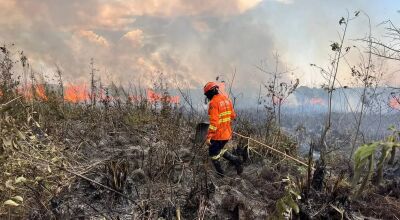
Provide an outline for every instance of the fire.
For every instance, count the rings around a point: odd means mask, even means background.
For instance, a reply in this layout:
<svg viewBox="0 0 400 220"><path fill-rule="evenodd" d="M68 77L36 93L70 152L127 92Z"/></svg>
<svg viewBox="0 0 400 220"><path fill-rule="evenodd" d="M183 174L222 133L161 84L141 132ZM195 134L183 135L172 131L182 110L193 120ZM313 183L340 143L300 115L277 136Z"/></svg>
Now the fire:
<svg viewBox="0 0 400 220"><path fill-rule="evenodd" d="M17 93L21 95L26 99L28 100L32 100L34 97L43 101L47 101L48 99L46 92L45 86L41 84L37 84L35 85L28 85L17 88Z"/></svg>
<svg viewBox="0 0 400 220"><path fill-rule="evenodd" d="M90 102L91 96L87 86L84 84L74 85L69 83L64 89L64 101L75 104L79 103ZM180 96L166 96L151 89L147 89L147 96L143 97L135 95L128 96L128 101L133 102L138 102L144 100L146 100L151 103L160 102L165 101L172 104L180 104ZM17 88L17 93L19 94L27 100L32 100L34 97L39 100L44 101L48 100L46 93L47 92L45 86L41 84L31 85L22 86ZM94 95L99 103L102 100L110 101L115 100L120 100L120 97L114 97L110 95L106 95L104 90L100 89ZM0 96L4 96L1 90L0 92Z"/></svg>
<svg viewBox="0 0 400 220"><path fill-rule="evenodd" d="M46 93L45 87L42 85L36 85L35 88L35 90L37 97L44 101L47 101L48 99Z"/></svg>
<svg viewBox="0 0 400 220"><path fill-rule="evenodd" d="M389 106L394 109L399 110L400 110L400 97L392 97L389 101Z"/></svg>
<svg viewBox="0 0 400 220"><path fill-rule="evenodd" d="M321 98L314 98L316 97L312 98L309 100L310 104L315 105L325 105L325 103L323 99Z"/></svg>
<svg viewBox="0 0 400 220"><path fill-rule="evenodd" d="M68 102L75 103L84 102L90 100L89 93L86 88L86 85L74 85L71 84L67 85L64 91L64 100Z"/></svg>
<svg viewBox="0 0 400 220"><path fill-rule="evenodd" d="M167 102L171 103L172 104L179 104L180 101L180 97L178 96L171 96L167 98Z"/></svg>
<svg viewBox="0 0 400 220"><path fill-rule="evenodd" d="M150 89L148 89L147 92L147 100L150 102L155 102L160 101L162 96L159 94Z"/></svg>
<svg viewBox="0 0 400 220"><path fill-rule="evenodd" d="M276 96L274 96L273 95L272 100L275 105L278 105L283 102L283 101Z"/></svg>
<svg viewBox="0 0 400 220"><path fill-rule="evenodd" d="M180 100L180 97L178 96L169 96L165 97L161 94L160 93L156 93L155 91L151 89L147 89L147 101L151 102L152 103L161 101L165 101L172 104L178 104Z"/></svg>

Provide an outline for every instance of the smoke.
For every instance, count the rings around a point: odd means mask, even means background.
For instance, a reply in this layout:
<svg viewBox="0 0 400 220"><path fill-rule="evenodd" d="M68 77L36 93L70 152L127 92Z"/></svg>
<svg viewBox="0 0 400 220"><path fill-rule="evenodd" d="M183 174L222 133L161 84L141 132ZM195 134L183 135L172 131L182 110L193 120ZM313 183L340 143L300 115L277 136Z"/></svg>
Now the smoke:
<svg viewBox="0 0 400 220"><path fill-rule="evenodd" d="M140 82L144 86L152 85L160 70L172 86L178 83L190 88L198 87L218 76L228 80L236 70L235 86L239 88L258 88L260 83L266 80L266 76L255 68L263 59L268 64L272 62L271 56L275 50L282 54L283 61L294 68L301 83L320 78L309 72L307 65L311 62L319 63L325 61L328 53L330 41L338 27L336 20L345 13L345 8L372 7L360 0L349 3L343 0L333 3L329 2L321 6L317 1L293 0L236 0L230 1L216 0L148 0L144 1L128 0L3 0L0 4L2 11L0 15L0 43L14 43L25 52L36 69L51 72L56 63L63 69L65 78L72 83L88 81L90 58L94 58L98 76L103 80L110 80L123 84Z"/></svg>
<svg viewBox="0 0 400 220"><path fill-rule="evenodd" d="M0 41L6 43L15 43L29 56L32 65L39 69L44 69L38 64L46 64L47 69L56 63L64 70L65 77L70 81L87 81L89 70L89 61L92 56L97 64L98 74L102 79L109 79L121 82L136 82L140 80L143 85L151 85L154 78L154 72L161 71L169 78L172 84L174 80L183 81L185 85L198 86L204 82L213 79L216 75L231 72L235 65L245 62L251 57L256 58L261 53L249 55L248 47L252 47L252 42L248 45L235 43L246 39L253 35L269 41L266 31L258 32L262 25L252 27L246 24L249 20L242 21L239 17L256 6L261 0L239 1L182 1L178 0L152 1L112 1L94 0L82 1L74 0L70 1L36 0L7 0L0 3L5 12L0 16L2 32L0 36ZM238 28L243 28L247 33L238 33Z"/></svg>

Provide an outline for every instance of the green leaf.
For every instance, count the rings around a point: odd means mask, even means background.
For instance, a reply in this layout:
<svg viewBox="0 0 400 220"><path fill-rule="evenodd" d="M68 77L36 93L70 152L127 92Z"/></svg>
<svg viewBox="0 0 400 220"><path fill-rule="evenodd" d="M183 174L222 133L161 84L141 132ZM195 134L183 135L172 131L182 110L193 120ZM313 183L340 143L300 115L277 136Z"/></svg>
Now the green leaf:
<svg viewBox="0 0 400 220"><path fill-rule="evenodd" d="M284 218L283 217L283 216L287 209L287 207L284 201L282 200L284 199L281 199L277 202L276 207L277 215L278 219Z"/></svg>
<svg viewBox="0 0 400 220"><path fill-rule="evenodd" d="M12 200L8 200L3 203L4 205L13 206L19 206L19 204Z"/></svg>
<svg viewBox="0 0 400 220"><path fill-rule="evenodd" d="M299 211L299 207L298 205L293 199L290 195L289 197L286 202L287 202L287 205L291 208L293 209L296 214L299 213L300 209Z"/></svg>
<svg viewBox="0 0 400 220"><path fill-rule="evenodd" d="M13 199L14 201L23 202L23 198L20 196L15 196L10 199Z"/></svg>
<svg viewBox="0 0 400 220"><path fill-rule="evenodd" d="M10 179L11 180L7 180L5 184L6 188L8 188L12 190L15 190L15 187L11 184L14 182Z"/></svg>
<svg viewBox="0 0 400 220"><path fill-rule="evenodd" d="M355 153L355 166L358 167L362 166L364 164L360 164L363 162L372 154L374 153L379 144L377 143L374 143L370 144L366 144L359 147Z"/></svg>
<svg viewBox="0 0 400 220"><path fill-rule="evenodd" d="M354 174L352 183L353 187L357 184L361 177L361 173L362 169L366 164L371 156L373 157L374 154L376 150L379 145L379 143L372 143L370 144L365 144L361 146L356 150L354 158Z"/></svg>
<svg viewBox="0 0 400 220"><path fill-rule="evenodd" d="M388 128L389 131L395 131L396 129L394 125L390 125Z"/></svg>
<svg viewBox="0 0 400 220"><path fill-rule="evenodd" d="M22 176L17 178L16 177L15 182L16 184L21 182L25 182L26 180L26 178Z"/></svg>

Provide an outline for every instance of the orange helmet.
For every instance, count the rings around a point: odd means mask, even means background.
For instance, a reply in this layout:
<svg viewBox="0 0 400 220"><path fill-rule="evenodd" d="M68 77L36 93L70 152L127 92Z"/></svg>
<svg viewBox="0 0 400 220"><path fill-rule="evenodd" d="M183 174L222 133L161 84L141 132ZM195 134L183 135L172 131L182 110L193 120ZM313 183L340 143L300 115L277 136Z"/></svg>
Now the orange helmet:
<svg viewBox="0 0 400 220"><path fill-rule="evenodd" d="M219 87L217 83L213 82L208 82L204 87L204 94L213 89L217 87Z"/></svg>

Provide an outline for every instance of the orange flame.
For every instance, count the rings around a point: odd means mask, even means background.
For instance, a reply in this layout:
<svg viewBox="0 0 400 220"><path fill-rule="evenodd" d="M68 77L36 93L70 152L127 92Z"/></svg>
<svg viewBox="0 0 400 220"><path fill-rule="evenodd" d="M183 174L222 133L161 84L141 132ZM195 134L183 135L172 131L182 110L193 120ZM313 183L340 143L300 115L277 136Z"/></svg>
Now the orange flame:
<svg viewBox="0 0 400 220"><path fill-rule="evenodd" d="M394 109L399 110L400 110L400 97L392 97L389 101L389 106Z"/></svg>
<svg viewBox="0 0 400 220"><path fill-rule="evenodd" d="M162 95L153 91L152 89L147 89L147 101L149 101L151 103L162 101L165 101L172 104L179 104L180 100L180 97L178 96L171 96L165 97Z"/></svg>
<svg viewBox="0 0 400 220"><path fill-rule="evenodd" d="M68 85L67 85L64 91L64 100L68 102L75 103L84 102L89 100L90 99L89 94L86 88L86 85L74 85L70 84Z"/></svg>
<svg viewBox="0 0 400 220"><path fill-rule="evenodd" d="M161 95L155 92L151 89L147 89L147 101L152 102L156 102L161 100Z"/></svg>
<svg viewBox="0 0 400 220"><path fill-rule="evenodd" d="M180 102L180 97L178 96L171 96L167 98L167 102L168 102L172 104L179 104Z"/></svg>
<svg viewBox="0 0 400 220"><path fill-rule="evenodd" d="M38 97L42 100L45 101L49 100L48 99L46 95L46 91L44 86L42 85L37 85L35 86L35 90L37 97Z"/></svg>
<svg viewBox="0 0 400 220"><path fill-rule="evenodd" d="M321 98L314 98L316 97L312 98L309 100L310 104L315 105L325 105L325 103L323 99Z"/></svg>
<svg viewBox="0 0 400 220"><path fill-rule="evenodd" d="M69 83L64 89L64 101L72 103L80 103L90 101L91 96L85 84L74 85ZM19 94L27 100L32 100L34 97L38 99L43 101L47 101L48 99L45 86L41 84L38 84L33 86L31 85L22 86L17 88L17 93ZM170 96L166 97L161 94L156 92L151 89L147 89L147 97L133 96L128 96L128 101L133 102L138 102L142 100L146 100L152 103L156 102L165 101L172 104L180 104L180 96ZM114 97L110 95L106 96L104 90L100 89L95 95L98 101L104 100L108 101L117 100L121 99L118 97ZM0 97L3 96L3 92L0 90Z"/></svg>
<svg viewBox="0 0 400 220"><path fill-rule="evenodd" d="M277 105L281 104L279 103L282 102L277 96L273 96L272 98L273 104Z"/></svg>
<svg viewBox="0 0 400 220"><path fill-rule="evenodd" d="M35 97L43 101L47 101L48 99L46 92L45 86L41 84L36 84L38 85L28 85L17 88L17 93L21 95L26 99L28 100L32 100Z"/></svg>

